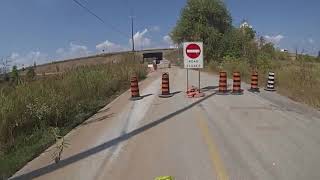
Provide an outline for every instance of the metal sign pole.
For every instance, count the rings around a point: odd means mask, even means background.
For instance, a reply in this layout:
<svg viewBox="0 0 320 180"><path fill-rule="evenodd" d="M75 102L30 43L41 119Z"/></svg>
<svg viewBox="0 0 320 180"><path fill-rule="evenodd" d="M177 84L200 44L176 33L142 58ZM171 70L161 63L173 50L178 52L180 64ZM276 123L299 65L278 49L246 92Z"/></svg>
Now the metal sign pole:
<svg viewBox="0 0 320 180"><path fill-rule="evenodd" d="M200 83L200 68L199 70L199 83L198 81L199 85L199 92L201 92Z"/></svg>
<svg viewBox="0 0 320 180"><path fill-rule="evenodd" d="M190 69L187 69L187 92L188 90L189 85L188 82L188 70Z"/></svg>

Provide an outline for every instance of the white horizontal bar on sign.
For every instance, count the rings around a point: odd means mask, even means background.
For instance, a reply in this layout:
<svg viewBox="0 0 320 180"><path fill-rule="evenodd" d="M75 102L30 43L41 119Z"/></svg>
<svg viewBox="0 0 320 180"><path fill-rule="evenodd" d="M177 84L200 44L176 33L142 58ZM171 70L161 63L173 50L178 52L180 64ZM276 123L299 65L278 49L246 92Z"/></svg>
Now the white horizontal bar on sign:
<svg viewBox="0 0 320 180"><path fill-rule="evenodd" d="M187 53L200 53L200 50L196 49L189 49L188 48Z"/></svg>
<svg viewBox="0 0 320 180"><path fill-rule="evenodd" d="M270 76L269 75L268 79L272 80L276 79L274 77Z"/></svg>
<svg viewBox="0 0 320 180"><path fill-rule="evenodd" d="M274 81L268 81L269 84L274 84Z"/></svg>

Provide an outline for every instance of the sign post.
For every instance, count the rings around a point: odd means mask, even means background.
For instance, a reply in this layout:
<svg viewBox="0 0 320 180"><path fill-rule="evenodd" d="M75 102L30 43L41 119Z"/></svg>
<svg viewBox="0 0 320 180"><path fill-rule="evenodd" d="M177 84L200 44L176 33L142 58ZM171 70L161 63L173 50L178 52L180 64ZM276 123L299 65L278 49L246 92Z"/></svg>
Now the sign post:
<svg viewBox="0 0 320 180"><path fill-rule="evenodd" d="M186 88L188 92L188 85L189 87L188 80L189 74L188 73L189 69L187 69L187 87Z"/></svg>
<svg viewBox="0 0 320 180"><path fill-rule="evenodd" d="M183 46L185 47L183 48L184 54L184 68L187 69L187 89L188 87L188 70L191 69L198 69L199 71L199 92L200 90L200 69L204 68L203 67L203 43L201 42L185 42Z"/></svg>

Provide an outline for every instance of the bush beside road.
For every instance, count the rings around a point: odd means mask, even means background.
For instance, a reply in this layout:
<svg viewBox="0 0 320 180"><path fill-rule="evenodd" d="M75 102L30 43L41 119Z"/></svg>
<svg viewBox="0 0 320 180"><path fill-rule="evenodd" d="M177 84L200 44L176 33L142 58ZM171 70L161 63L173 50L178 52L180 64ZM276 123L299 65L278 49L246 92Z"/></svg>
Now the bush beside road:
<svg viewBox="0 0 320 180"><path fill-rule="evenodd" d="M146 68L137 62L132 61L128 56L124 60L116 64L108 64L82 67L78 67L65 73L49 77L28 82L23 82L15 86L6 86L0 89L0 179L8 177L30 160L35 157L54 142L54 137L51 131L52 128L57 129L59 135L63 136L73 128L81 123L96 112L124 90L128 89L130 76L135 71L141 80L146 76Z"/></svg>
<svg viewBox="0 0 320 180"><path fill-rule="evenodd" d="M318 90L320 87L320 63L312 62L308 62L303 59L293 61L291 60L263 60L259 59L261 60L257 60L257 70L259 74L259 87L264 88L267 82L268 72L275 72L276 82L276 86L277 92L294 100L300 102L310 105L318 109L320 108L320 94ZM228 72L228 77L232 80L232 71L240 71L242 80L250 85L251 80L251 76L252 68L248 62L240 59L226 59L220 63L211 62L208 64L207 71L218 73L221 69Z"/></svg>
<svg viewBox="0 0 320 180"><path fill-rule="evenodd" d="M232 25L232 19L231 14L223 1L215 0L205 0L201 1L191 0L186 3L176 24L170 35L174 43L181 45L185 41L196 42L203 42L204 46L204 59L209 71L217 72L222 69L229 72L229 78L232 78L232 71L237 71L241 72L242 79L249 83L251 78L251 73L253 69L257 69L260 76L259 80L261 86L265 85L268 72L276 72L276 84L279 93L289 97L297 101L306 103L318 108L320 107L320 94L318 90L320 86L320 58L316 58L308 55L304 55L302 51L300 55L297 48L296 53L280 52L274 45L263 36L257 34L254 28L244 19L239 27ZM177 65L184 66L181 48L175 61Z"/></svg>

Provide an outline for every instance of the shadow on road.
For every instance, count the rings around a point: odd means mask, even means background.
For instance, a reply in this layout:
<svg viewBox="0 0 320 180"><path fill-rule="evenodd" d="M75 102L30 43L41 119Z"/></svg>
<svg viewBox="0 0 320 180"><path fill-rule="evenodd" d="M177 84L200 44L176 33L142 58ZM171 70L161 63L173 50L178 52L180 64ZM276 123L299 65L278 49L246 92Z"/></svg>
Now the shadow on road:
<svg viewBox="0 0 320 180"><path fill-rule="evenodd" d="M54 171L81 160L107 149L120 143L129 139L162 123L179 114L184 112L200 103L213 96L216 93L211 93L211 94L185 107L181 109L167 115L161 118L141 127L130 132L120 136L102 144L77 154L69 157L60 161L58 164L51 164L41 168L22 175L12 178L10 178L14 180L19 179L31 179L42 176L46 174Z"/></svg>
<svg viewBox="0 0 320 180"><path fill-rule="evenodd" d="M148 97L148 96L152 96L154 94L147 94L140 97L143 98L141 99Z"/></svg>
<svg viewBox="0 0 320 180"><path fill-rule="evenodd" d="M107 114L107 115L96 118L92 118L91 120L86 121L79 126L84 126L94 123L102 121L108 119L112 117L114 117L115 113L110 113L112 114Z"/></svg>
<svg viewBox="0 0 320 180"><path fill-rule="evenodd" d="M183 91L176 91L171 93L173 96L182 92Z"/></svg>
<svg viewBox="0 0 320 180"><path fill-rule="evenodd" d="M217 86L208 86L200 89L202 90L200 91L205 92L217 89L219 87Z"/></svg>

